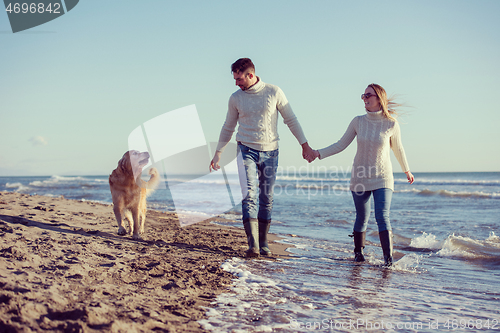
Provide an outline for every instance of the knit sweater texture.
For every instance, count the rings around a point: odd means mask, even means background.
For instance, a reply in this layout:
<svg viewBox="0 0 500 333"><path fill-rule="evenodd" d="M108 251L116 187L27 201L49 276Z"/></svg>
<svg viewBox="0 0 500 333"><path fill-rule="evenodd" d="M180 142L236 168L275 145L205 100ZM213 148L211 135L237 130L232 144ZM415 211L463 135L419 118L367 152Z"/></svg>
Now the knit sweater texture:
<svg viewBox="0 0 500 333"><path fill-rule="evenodd" d="M301 145L307 141L300 124L282 90L276 86L262 82L259 78L257 83L246 90L239 90L232 94L229 100L227 116L221 131L217 148L218 151L223 151L226 145L231 139L236 126L239 123L236 140L249 147L261 151L270 151L278 149L278 143L279 137L277 129L278 112L282 115L284 122L289 128Z"/></svg>
<svg viewBox="0 0 500 333"><path fill-rule="evenodd" d="M351 191L359 192L375 190L381 188L389 188L394 190L394 181L392 168L392 164L390 158L390 149L392 149L396 158L404 172L409 171L409 167L401 140L400 129L399 125L396 121L386 118L381 111L375 112L367 112L367 114L356 117L352 120L345 133L339 141L323 149L319 149L320 159L336 154L347 148L357 136L357 151L353 163L350 186Z"/></svg>

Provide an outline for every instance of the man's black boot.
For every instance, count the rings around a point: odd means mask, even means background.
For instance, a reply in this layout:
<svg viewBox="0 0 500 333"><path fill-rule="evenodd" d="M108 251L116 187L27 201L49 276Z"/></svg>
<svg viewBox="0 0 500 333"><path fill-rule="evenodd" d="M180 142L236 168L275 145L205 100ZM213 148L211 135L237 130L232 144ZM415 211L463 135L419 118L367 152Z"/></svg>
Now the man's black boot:
<svg viewBox="0 0 500 333"><path fill-rule="evenodd" d="M271 256L272 254L269 248L268 243L267 236L270 228L271 222L271 220L259 220L259 240L260 254L266 256Z"/></svg>
<svg viewBox="0 0 500 333"><path fill-rule="evenodd" d="M255 257L259 257L259 224L257 219L248 219L243 221L244 228L247 238L249 248L246 252L246 258Z"/></svg>

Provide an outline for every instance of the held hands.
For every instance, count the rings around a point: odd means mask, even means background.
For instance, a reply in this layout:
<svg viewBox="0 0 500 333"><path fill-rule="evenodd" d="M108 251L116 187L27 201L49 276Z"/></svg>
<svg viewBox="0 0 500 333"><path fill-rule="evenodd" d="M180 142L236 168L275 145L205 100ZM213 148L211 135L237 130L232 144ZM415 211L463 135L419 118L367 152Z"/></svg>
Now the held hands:
<svg viewBox="0 0 500 333"><path fill-rule="evenodd" d="M311 148L307 142L301 145L303 150L302 153L303 158L307 160L310 163L314 161L315 159L320 157L320 155L318 151ZM210 172L214 171L218 171L220 169L220 165L219 165L221 153L220 151L217 151L214 156L210 164L209 169Z"/></svg>
<svg viewBox="0 0 500 333"><path fill-rule="evenodd" d="M302 153L303 158L307 160L309 163L313 162L316 158L320 157L320 155L318 151L311 148L307 142L301 145L303 150Z"/></svg>

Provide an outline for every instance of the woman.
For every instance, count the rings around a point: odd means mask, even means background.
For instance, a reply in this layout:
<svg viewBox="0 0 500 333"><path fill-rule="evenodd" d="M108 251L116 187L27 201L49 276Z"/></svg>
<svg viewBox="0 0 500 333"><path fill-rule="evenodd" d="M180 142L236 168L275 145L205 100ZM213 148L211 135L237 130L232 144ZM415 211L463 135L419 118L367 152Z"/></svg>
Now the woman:
<svg viewBox="0 0 500 333"><path fill-rule="evenodd" d="M395 103L388 99L386 92L380 85L370 84L361 96L365 104L366 114L353 119L342 138L337 142L325 148L314 151L314 158L318 157L322 159L341 152L350 145L357 135L357 151L353 164L350 187L353 197L356 210L356 218L353 231L355 262L365 261L362 251L365 245L365 237L370 210L370 196L374 197L375 215L379 232L379 236L384 257L385 266L392 266L392 230L389 218L390 205L394 186L394 182L390 157L390 148L392 149L401 167L406 174L409 184L413 183L414 177L410 171L400 137L400 126L393 116L397 114L394 109Z"/></svg>

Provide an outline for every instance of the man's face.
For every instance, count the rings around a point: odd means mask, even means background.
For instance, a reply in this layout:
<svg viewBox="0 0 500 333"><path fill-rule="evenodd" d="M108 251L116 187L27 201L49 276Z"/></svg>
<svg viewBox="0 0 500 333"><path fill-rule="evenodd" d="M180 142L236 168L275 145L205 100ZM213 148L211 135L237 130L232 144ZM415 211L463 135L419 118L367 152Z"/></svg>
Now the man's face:
<svg viewBox="0 0 500 333"><path fill-rule="evenodd" d="M235 80L235 84L240 87L241 90L246 90L252 85L251 80L253 74L248 72L249 71L246 71L242 73L240 72L236 73L232 73Z"/></svg>

